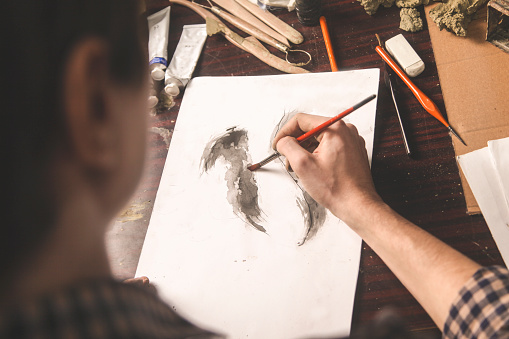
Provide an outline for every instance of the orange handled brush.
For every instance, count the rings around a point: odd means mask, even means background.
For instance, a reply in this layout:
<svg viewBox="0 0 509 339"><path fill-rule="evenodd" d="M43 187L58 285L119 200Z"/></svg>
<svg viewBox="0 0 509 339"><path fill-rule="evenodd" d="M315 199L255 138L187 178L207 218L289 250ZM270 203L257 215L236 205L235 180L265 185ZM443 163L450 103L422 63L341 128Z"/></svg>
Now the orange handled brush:
<svg viewBox="0 0 509 339"><path fill-rule="evenodd" d="M329 31L327 25L326 19L323 15L320 18L320 25L322 30L324 41L326 48L331 67L331 71L333 72L337 72L338 68L334 54L334 53L331 42Z"/></svg>
<svg viewBox="0 0 509 339"><path fill-rule="evenodd" d="M380 39L379 40L380 45L375 48L376 51L382 58L396 73L404 82L410 89L415 96L426 111L442 123L455 136L466 146L466 144L460 136L459 136L445 119L438 108L435 103L418 88L415 85L409 78L401 69L390 56L381 46Z"/></svg>
<svg viewBox="0 0 509 339"><path fill-rule="evenodd" d="M301 143L318 134L325 130L329 126L345 117L352 112L366 104L375 98L377 95L373 94L368 97L337 115L295 139L300 143ZM265 159L258 163L251 165L247 167L250 171L254 171L258 169L272 161L280 156L280 153L276 151L271 155Z"/></svg>

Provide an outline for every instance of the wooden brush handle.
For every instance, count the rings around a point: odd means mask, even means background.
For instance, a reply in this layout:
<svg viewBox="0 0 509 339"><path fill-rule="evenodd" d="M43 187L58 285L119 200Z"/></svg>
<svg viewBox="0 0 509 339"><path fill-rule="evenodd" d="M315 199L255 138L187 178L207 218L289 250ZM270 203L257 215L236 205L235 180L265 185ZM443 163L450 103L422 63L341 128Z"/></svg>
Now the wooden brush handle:
<svg viewBox="0 0 509 339"><path fill-rule="evenodd" d="M349 108L325 122L307 132L296 139L300 143L305 141L310 138L318 134L334 123L340 120L348 115L357 109L361 107L375 98L377 95L373 94L353 106Z"/></svg>

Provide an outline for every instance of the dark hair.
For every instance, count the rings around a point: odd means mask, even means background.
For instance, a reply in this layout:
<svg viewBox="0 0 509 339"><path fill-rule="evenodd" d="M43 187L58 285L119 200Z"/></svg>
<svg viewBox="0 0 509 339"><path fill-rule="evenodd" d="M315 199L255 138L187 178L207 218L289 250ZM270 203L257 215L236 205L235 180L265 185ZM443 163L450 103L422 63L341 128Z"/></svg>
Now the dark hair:
<svg viewBox="0 0 509 339"><path fill-rule="evenodd" d="M15 0L4 2L0 14L0 29L3 47L0 53L2 88L0 106L2 116L0 136L1 140L2 194L0 230L0 271L4 274L22 259L21 254L29 252L50 232L56 213L56 207L48 174L51 156L56 144L66 142L63 118L61 111L61 83L63 68L70 51L80 39L90 36L95 36L105 40L110 49L110 75L116 80L130 84L141 83L146 73L146 60L143 33L137 0ZM7 282L2 280L0 288Z"/></svg>

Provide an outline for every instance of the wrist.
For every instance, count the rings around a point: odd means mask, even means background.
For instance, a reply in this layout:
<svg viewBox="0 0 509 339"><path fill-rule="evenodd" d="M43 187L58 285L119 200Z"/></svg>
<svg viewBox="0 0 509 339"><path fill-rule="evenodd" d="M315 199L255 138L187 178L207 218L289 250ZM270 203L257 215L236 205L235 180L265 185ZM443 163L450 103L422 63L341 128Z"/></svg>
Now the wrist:
<svg viewBox="0 0 509 339"><path fill-rule="evenodd" d="M330 211L356 232L360 234L364 230L370 227L369 226L374 224L375 220L379 217L380 213L384 213L391 210L389 206L376 194L363 193L346 201L338 201L335 207Z"/></svg>

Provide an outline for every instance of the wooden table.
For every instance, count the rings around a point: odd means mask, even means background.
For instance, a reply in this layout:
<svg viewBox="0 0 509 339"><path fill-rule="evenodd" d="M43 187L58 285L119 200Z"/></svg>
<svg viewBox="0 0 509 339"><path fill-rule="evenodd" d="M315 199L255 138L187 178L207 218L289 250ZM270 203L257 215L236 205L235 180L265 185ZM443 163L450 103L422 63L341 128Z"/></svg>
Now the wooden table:
<svg viewBox="0 0 509 339"><path fill-rule="evenodd" d="M401 81L394 83L399 92L400 107L410 145L414 153L413 159L406 156L395 111L388 89L381 79L378 100L372 170L376 188L384 200L400 214L471 258L483 265L504 264L482 215L467 216L461 184L450 137L446 129L422 108ZM426 64L426 70L413 81L445 112L442 95L428 32L409 33L399 30L399 8L380 8L374 16L367 15L359 2L343 0L338 1L322 0L322 8L328 22L332 42L340 70L382 68L383 62L374 49L377 44L375 32L385 40L402 32ZM131 203L117 219L108 234L107 243L114 275L120 279L134 276L179 108L181 98L177 98L176 107L169 109L158 107L150 116L150 127L145 175ZM411 330L430 333L432 337L439 336L439 332L427 314L368 245L363 244L352 326L353 330L370 320L383 307L394 306ZM194 76L244 76L281 74L245 52L232 45L221 36L208 37ZM305 42L298 47L310 52L314 60L306 68L313 72L328 72L330 68L320 27L305 27L299 23L294 12L283 10L276 14L303 34ZM203 19L187 8L175 5L171 10L169 53L173 53L179 40L183 25L203 23ZM168 5L164 0L147 0L147 10L149 14ZM421 17L426 20L421 6Z"/></svg>

